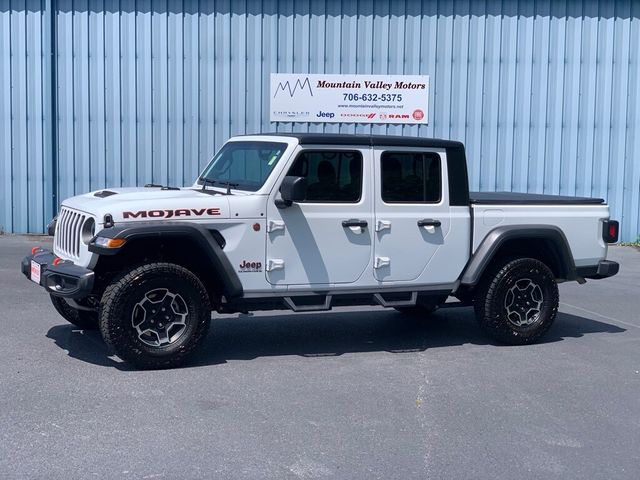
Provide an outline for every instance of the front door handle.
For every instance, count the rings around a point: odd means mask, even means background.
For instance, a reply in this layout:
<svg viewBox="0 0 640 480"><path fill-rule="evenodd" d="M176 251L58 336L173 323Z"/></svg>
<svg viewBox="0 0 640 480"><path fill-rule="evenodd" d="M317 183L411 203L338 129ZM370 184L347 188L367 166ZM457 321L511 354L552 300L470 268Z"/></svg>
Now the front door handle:
<svg viewBox="0 0 640 480"><path fill-rule="evenodd" d="M422 219L417 222L418 227L439 227L441 226L441 222L440 220L430 219Z"/></svg>
<svg viewBox="0 0 640 480"><path fill-rule="evenodd" d="M368 226L368 222L366 220L354 219L350 219L348 220L343 220L341 225L345 228L354 227L366 228Z"/></svg>

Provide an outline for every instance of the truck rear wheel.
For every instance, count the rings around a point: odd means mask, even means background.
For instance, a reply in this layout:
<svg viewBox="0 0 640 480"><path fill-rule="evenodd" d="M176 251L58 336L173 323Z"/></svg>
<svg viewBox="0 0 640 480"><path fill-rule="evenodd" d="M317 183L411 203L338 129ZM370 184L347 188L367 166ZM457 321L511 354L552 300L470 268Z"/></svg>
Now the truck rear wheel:
<svg viewBox="0 0 640 480"><path fill-rule="evenodd" d="M503 263L484 278L476 293L474 304L476 317L481 327L492 336L500 341L511 344L532 344L548 331L555 319L559 303L558 288L553 273L543 262L530 258L520 258Z"/></svg>
<svg viewBox="0 0 640 480"><path fill-rule="evenodd" d="M182 266L168 263L153 263L136 268L114 280L107 288L102 298L100 310L100 330L107 345L122 359L140 368L151 369L176 367L183 363L203 340L209 328L211 310L208 295L200 280L191 272Z"/></svg>
<svg viewBox="0 0 640 480"><path fill-rule="evenodd" d="M70 305L64 298L56 296L50 294L50 299L56 310L65 320L78 327L85 330L93 330L98 328L98 315L97 311L84 310L80 310Z"/></svg>

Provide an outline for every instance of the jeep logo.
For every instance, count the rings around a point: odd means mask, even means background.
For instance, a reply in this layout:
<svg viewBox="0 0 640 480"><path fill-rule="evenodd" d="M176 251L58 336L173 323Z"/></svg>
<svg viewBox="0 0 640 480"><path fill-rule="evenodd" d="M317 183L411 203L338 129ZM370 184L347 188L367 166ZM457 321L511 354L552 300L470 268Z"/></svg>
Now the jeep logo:
<svg viewBox="0 0 640 480"><path fill-rule="evenodd" d="M319 111L319 113L317 115L318 118L333 118L335 117L335 113L331 112L327 112Z"/></svg>
<svg viewBox="0 0 640 480"><path fill-rule="evenodd" d="M261 262L251 261L244 260L239 266L241 272L261 272L262 270L262 264Z"/></svg>
<svg viewBox="0 0 640 480"><path fill-rule="evenodd" d="M220 208L204 208L202 209L186 209L164 210L159 210L139 211L133 212L127 211L123 212L123 219L134 218L168 218L184 216L220 216Z"/></svg>

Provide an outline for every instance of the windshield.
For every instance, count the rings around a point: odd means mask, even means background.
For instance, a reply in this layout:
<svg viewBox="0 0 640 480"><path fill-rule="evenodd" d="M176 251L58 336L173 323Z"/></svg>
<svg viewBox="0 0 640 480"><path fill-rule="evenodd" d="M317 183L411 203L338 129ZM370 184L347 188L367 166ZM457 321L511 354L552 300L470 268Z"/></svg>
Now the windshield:
<svg viewBox="0 0 640 480"><path fill-rule="evenodd" d="M288 145L284 143L254 141L234 141L226 144L221 148L199 178L198 184L202 184L205 178L211 186L224 186L228 183L233 188L250 191L256 191L260 189L277 164Z"/></svg>

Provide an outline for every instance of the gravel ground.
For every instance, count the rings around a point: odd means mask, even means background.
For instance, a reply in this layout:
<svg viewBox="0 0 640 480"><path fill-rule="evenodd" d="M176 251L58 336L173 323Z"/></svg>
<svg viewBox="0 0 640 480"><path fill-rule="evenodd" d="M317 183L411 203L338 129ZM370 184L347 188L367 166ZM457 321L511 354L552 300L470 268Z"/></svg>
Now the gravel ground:
<svg viewBox="0 0 640 480"><path fill-rule="evenodd" d="M539 345L507 347L488 340L477 328L470 308L440 310L427 324L418 324L397 313L377 308L349 308L318 314L266 313L215 318L205 347L188 367L167 371L133 371L108 353L98 333L76 330L55 313L44 290L27 281L19 271L20 259L35 245L48 241L38 237L1 236L0 241L0 299L2 331L0 357L0 478L281 479L395 479L488 478L637 479L640 463L640 251L629 247L611 248L609 257L622 263L620 275L607 280L561 285L561 312L554 327Z"/></svg>

